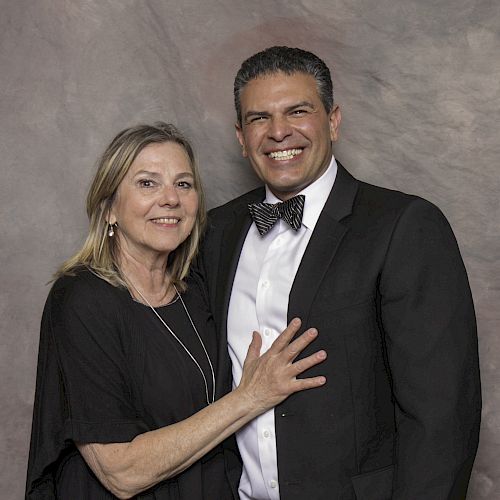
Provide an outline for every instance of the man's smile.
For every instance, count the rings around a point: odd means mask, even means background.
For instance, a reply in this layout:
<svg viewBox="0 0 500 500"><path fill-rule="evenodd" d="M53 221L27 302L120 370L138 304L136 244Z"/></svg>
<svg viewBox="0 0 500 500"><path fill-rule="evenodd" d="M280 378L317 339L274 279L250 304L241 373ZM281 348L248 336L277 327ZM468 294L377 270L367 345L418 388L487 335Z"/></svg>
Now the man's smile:
<svg viewBox="0 0 500 500"><path fill-rule="evenodd" d="M276 151L271 152L267 154L268 157L274 160L276 160L280 161L293 159L295 157L299 155L303 152L303 149L299 148L295 148L297 149L292 149Z"/></svg>

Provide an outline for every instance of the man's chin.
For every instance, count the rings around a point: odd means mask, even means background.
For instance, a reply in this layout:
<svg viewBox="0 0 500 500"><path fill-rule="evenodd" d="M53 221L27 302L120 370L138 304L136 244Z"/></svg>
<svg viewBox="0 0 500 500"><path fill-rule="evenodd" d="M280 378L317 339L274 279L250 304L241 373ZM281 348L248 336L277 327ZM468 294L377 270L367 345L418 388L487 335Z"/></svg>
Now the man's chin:
<svg viewBox="0 0 500 500"><path fill-rule="evenodd" d="M289 199L299 193L305 186L298 185L294 184L293 185L289 184L276 184L270 185L268 182L267 185L271 192L278 198L283 201Z"/></svg>

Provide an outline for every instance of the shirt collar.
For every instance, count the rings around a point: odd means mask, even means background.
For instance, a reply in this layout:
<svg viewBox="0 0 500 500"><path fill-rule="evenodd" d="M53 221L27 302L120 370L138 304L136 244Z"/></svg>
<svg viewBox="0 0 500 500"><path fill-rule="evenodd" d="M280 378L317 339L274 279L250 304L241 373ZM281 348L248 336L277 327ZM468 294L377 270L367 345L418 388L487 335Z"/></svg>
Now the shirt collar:
<svg viewBox="0 0 500 500"><path fill-rule="evenodd" d="M338 168L333 153L329 166L322 176L298 193L306 196L305 200L302 224L312 231L314 229L317 222L335 182ZM266 184L266 203L277 203L282 202L270 190Z"/></svg>

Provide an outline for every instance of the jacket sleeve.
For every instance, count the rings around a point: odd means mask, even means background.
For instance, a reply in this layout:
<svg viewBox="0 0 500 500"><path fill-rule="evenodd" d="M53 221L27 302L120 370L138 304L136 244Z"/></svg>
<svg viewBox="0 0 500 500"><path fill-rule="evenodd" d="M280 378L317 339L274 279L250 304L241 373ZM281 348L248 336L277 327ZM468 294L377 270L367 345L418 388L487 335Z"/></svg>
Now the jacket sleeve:
<svg viewBox="0 0 500 500"><path fill-rule="evenodd" d="M395 451L396 459L392 499L397 500L457 500L465 497L478 442L481 402L475 314L466 272L452 230L442 213L430 203L420 199L414 199L401 214L393 232L380 279L380 315L392 380L397 434Z"/></svg>

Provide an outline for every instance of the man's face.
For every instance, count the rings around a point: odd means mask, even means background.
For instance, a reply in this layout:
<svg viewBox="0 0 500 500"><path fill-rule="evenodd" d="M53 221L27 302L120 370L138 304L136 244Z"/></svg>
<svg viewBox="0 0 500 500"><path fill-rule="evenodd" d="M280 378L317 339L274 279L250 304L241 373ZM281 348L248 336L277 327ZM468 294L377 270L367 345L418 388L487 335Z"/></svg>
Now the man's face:
<svg viewBox="0 0 500 500"><path fill-rule="evenodd" d="M259 178L268 185L273 194L283 200L289 199L320 177L328 167L332 153L332 142L337 139L341 116L338 106L327 114L319 95L314 77L305 73L297 73L289 75L280 72L275 74L263 76L252 80L243 88L240 96L242 116L242 123L236 125L236 133L243 150L243 156L247 157Z"/></svg>

